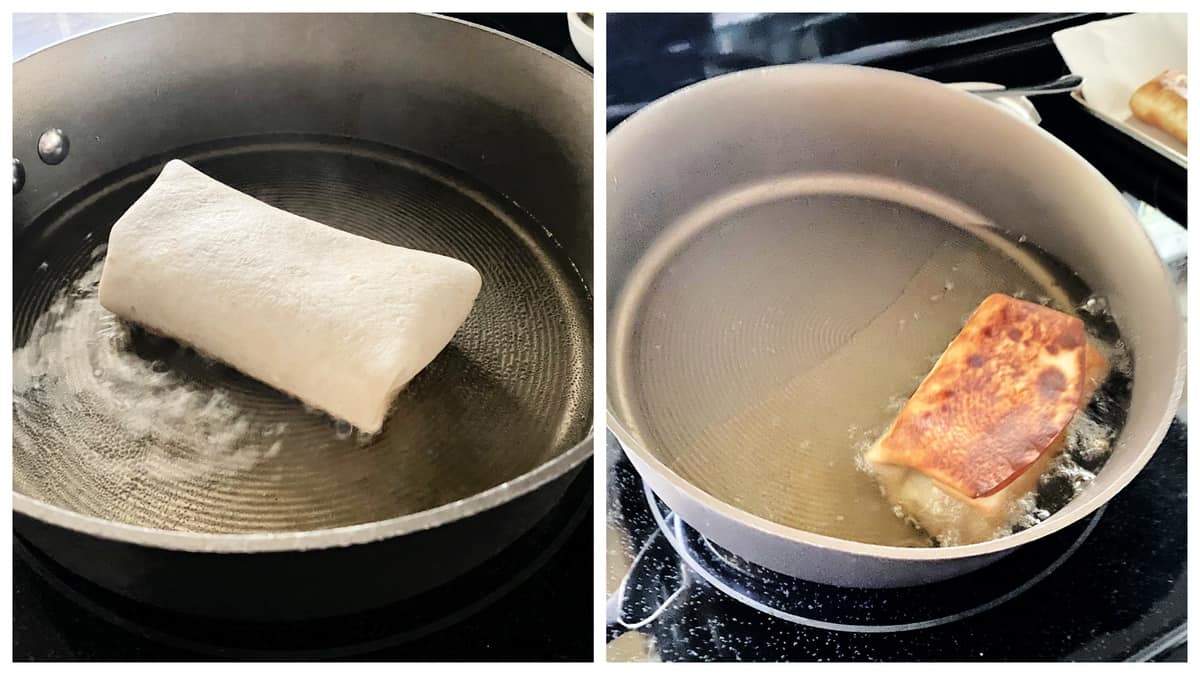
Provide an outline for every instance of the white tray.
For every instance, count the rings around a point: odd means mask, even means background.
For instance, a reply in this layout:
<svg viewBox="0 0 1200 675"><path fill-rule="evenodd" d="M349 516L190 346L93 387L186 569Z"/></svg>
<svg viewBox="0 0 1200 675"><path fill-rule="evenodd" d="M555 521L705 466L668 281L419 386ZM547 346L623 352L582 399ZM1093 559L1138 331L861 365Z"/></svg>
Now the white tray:
<svg viewBox="0 0 1200 675"><path fill-rule="evenodd" d="M1135 118L1128 106L1129 97L1141 85L1166 69L1187 70L1187 31L1185 14L1157 14L1143 13L1089 23L1056 32L1052 37L1070 71L1084 77L1083 89L1072 93L1072 97L1093 115L1187 169L1187 145L1168 134Z"/></svg>

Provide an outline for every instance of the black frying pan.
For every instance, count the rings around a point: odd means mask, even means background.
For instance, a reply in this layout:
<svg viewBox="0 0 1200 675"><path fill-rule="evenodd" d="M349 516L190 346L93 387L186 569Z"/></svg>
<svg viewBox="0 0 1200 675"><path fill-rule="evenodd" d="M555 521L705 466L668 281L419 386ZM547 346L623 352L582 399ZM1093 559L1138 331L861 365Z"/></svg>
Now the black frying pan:
<svg viewBox="0 0 1200 675"><path fill-rule="evenodd" d="M23 59L14 66L14 152L23 181L14 198L14 528L34 546L76 574L132 598L175 610L219 616L300 618L344 613L382 605L432 588L482 563L548 512L591 451L592 80L584 71L531 45L454 20L420 15L169 15L134 21L72 39ZM177 344L118 326L97 307L88 273L102 261L106 232L170 158L184 159L215 178L283 209L386 242L459 257L482 271L485 287L471 316L450 345L404 393L379 436L365 437Z"/></svg>

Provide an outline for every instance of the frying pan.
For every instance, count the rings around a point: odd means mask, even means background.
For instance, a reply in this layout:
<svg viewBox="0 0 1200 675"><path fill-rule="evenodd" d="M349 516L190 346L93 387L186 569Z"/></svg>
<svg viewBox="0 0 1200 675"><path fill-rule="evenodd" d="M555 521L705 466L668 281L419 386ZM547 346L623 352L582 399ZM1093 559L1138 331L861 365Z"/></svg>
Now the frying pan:
<svg viewBox="0 0 1200 675"><path fill-rule="evenodd" d="M591 453L591 411L592 80L584 70L529 44L457 20L421 15L203 15L160 15L89 33L26 57L14 66L14 151L23 183L14 195L14 529L34 546L86 579L140 601L178 611L245 618L303 618L347 613L382 605L429 590L482 563L531 527L554 505ZM112 320L95 303L93 280L108 229L172 157L186 160L215 178L276 206L364 236L461 258L482 271L484 288L471 315L447 348L402 394L382 432L370 438L175 343Z"/></svg>
<svg viewBox="0 0 1200 675"><path fill-rule="evenodd" d="M650 105L614 129L608 140L608 425L645 481L670 508L712 542L745 559L793 577L845 587L911 587L964 574L1086 517L1128 484L1154 453L1175 411L1183 385L1184 333L1171 283L1153 247L1121 196L1097 171L1054 137L969 94L909 75L853 66L795 65L745 71L696 84ZM1018 286L1030 297L1103 319L1095 328L1126 347L1115 435L1107 461L1067 504L1033 527L985 543L940 547L916 546L899 532L914 532L892 514L854 458L888 423L980 300L989 292L1015 292Z"/></svg>

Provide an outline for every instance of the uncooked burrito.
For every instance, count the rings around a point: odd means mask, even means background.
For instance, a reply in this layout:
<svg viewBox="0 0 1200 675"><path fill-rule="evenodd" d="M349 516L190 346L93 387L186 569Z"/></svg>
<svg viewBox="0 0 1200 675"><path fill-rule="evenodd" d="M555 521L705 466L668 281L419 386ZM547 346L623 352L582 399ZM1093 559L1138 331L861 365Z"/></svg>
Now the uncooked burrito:
<svg viewBox="0 0 1200 675"><path fill-rule="evenodd" d="M203 174L180 160L171 160L152 185L112 227L99 289L100 304L116 315L188 345L310 405L370 433L379 431L396 394L438 355L466 319L481 288L481 274L470 264L444 256L390 245L342 231L267 205Z"/></svg>
<svg viewBox="0 0 1200 675"><path fill-rule="evenodd" d="M1022 498L1030 493L1053 459L1064 449L1072 421L1082 412L1109 371L1108 359L1092 344L1080 319L1053 309L995 293L984 300L900 412L890 428L865 455L887 498L907 517L912 519L933 538L944 545L977 543L1005 534L1022 514Z"/></svg>

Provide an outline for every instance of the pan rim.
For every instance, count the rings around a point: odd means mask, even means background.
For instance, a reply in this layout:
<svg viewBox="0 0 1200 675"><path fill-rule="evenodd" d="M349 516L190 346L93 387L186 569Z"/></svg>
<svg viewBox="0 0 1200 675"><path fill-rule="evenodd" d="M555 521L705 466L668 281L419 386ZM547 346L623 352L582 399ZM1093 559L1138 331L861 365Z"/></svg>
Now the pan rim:
<svg viewBox="0 0 1200 675"><path fill-rule="evenodd" d="M1175 416L1182 396L1187 364L1186 325L1177 311L1174 318L1177 353L1174 363L1175 375L1167 402L1148 437L1150 441L1135 460L1105 488L1072 503L1079 503L1068 517L1053 517L1024 531L976 544L934 548L919 548L872 544L819 534L784 525L753 514L716 497L684 478L643 447L622 421L614 406L612 393L606 391L606 424L624 450L636 458L635 469L639 461L651 469L675 490L707 511L764 536L831 552L878 559L901 561L950 561L1001 553L1049 535L1088 517L1133 481L1156 452ZM1040 127L1027 124L968 92L957 90L928 79L902 72L856 65L805 63L755 68L722 75L690 85L651 102L615 127L609 134L610 149L613 138L643 125L658 110L678 105L704 91L730 87L744 79L789 76L800 71L848 74L928 87L931 94L939 86L951 97L957 97L963 102L970 100L980 114L997 119L1000 124L1018 126L1073 158L1081 171L1108 187L1109 196L1118 202L1130 226L1138 226L1135 217L1103 174L1062 141ZM1171 283L1164 267L1160 272L1164 286L1170 289ZM704 533L703 524L693 524ZM1151 246L1149 239L1145 237L1144 245ZM734 551L751 559L744 551ZM675 510L677 505L666 502Z"/></svg>
<svg viewBox="0 0 1200 675"><path fill-rule="evenodd" d="M105 539L156 548L189 552L232 553L259 553L301 551L342 547L382 540L431 529L473 516L519 498L568 473L592 456L595 433L594 420L585 437L549 460L519 476L475 494L434 508L388 519L324 529L288 532L210 533L146 527L83 514L13 491L12 496L13 511L49 524ZM531 42L463 19L426 12L401 13L426 20L449 22L519 44L555 64L589 80L594 80L592 73L564 57ZM14 67L66 43L133 23L165 20L179 12L155 12L85 31L42 47L14 61ZM217 13L218 16L258 16L253 13ZM342 13L325 13L330 17L337 17Z"/></svg>
<svg viewBox="0 0 1200 675"><path fill-rule="evenodd" d="M594 79L593 73L564 57L536 44L493 28L455 17L429 12L394 12L390 13L364 12L353 13L331 12L300 12L287 14L291 16L304 15L343 16L400 14L453 23L467 28L481 31L514 42L531 49L572 70L590 79ZM32 51L13 62L14 67L35 56L39 55L65 43L129 24L179 15L190 14L186 12L152 12L141 16L131 17L103 26L92 28L41 47ZM249 12L215 12L211 13L200 13L214 16L256 16L261 13Z"/></svg>

